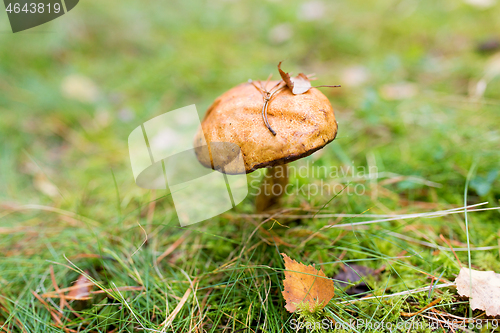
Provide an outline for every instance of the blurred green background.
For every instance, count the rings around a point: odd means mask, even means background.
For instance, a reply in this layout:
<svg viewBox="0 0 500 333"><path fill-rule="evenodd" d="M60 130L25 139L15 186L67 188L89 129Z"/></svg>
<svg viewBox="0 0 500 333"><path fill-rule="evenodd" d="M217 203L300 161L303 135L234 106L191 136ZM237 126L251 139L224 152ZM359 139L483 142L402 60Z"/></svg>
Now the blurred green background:
<svg viewBox="0 0 500 333"><path fill-rule="evenodd" d="M241 1L174 1L167 3L112 2L101 3L86 1L79 4L78 9L52 22L21 33L10 34L5 12L2 21L0 78L2 93L0 98L2 145L2 196L16 200L34 199L17 165L28 158L23 149L35 159L62 176L62 189L79 191L89 179L115 168L122 183L131 183L127 162L126 136L139 124L159 114L185 105L196 104L201 114L217 96L229 88L248 79L264 79L271 73L277 76L276 65L281 60L290 71L315 72L321 84L343 84L343 89L323 91L332 99L341 127L339 145L350 151L349 158L393 144L407 145L392 171L400 171L404 164L411 164L412 171L436 174L431 170L449 162L448 158L436 164L414 152L426 147L425 153L439 159L456 146L473 146L487 151L489 143L495 144L498 115L487 111L499 105L471 98L477 95L477 84L482 78L488 84L478 97L488 99L499 98L498 58L476 52L479 43L499 40L498 5L483 9L479 0L475 6L457 1L421 2L409 1L379 1L371 4L361 1L310 2L288 1L245 2ZM458 149L457 154L469 164L472 160L465 149ZM67 154L59 153L66 148L73 163L68 169ZM356 124L367 124L368 133L356 128ZM471 126L462 126L459 133L454 129L465 121ZM370 134L373 138L368 146L365 140ZM397 137L405 137L399 142L393 142ZM466 107L470 112L459 112Z"/></svg>
<svg viewBox="0 0 500 333"><path fill-rule="evenodd" d="M363 159L368 151L378 152L394 172L418 173L436 180L460 178L459 171L450 167L452 161L458 161L463 174L473 159L470 152L487 154L481 165L497 161L498 133L498 93L500 85L497 75L500 60L491 52L477 52L478 45L485 42L498 43L500 27L499 7L484 0L434 2L405 0L368 3L361 1L205 1L172 1L168 3L110 1L103 3L84 1L75 10L52 22L21 33L10 34L6 13L1 21L0 88L2 178L0 196L21 202L48 201L30 187L30 178L21 166L31 160L28 154L48 173L52 172L61 191L81 196L86 186L109 188L109 170L114 170L124 189L135 190L128 163L126 139L131 130L144 121L169 110L194 103L201 114L218 95L233 86L248 79L265 79L271 72L277 77L276 64L284 60L284 68L294 72L316 73L318 84L343 84L342 90L323 89L336 109L340 125L340 137L334 144L346 150L347 160ZM481 80L487 84L483 92L478 85ZM394 155L395 146L399 146L402 154Z"/></svg>
<svg viewBox="0 0 500 333"><path fill-rule="evenodd" d="M380 172L392 173L359 196L339 196L327 208L332 213L382 213L437 210L463 205L466 176L472 168L469 203L489 202L489 206L499 206L500 96L500 4L494 0L455 0L305 1L291 0L131 1L127 0L83 1L57 20L13 35L5 12L0 13L0 249L1 257L0 293L5 295L0 320L13 330L15 317L26 323L33 321L32 331L43 330L51 316L42 307L38 319L12 306L17 299L30 304L34 299L28 290L47 287L48 260L65 262L63 254L69 257L85 253L104 253L114 258L124 257L121 269L85 261L80 266L104 280L124 284L138 284L136 277L156 274L146 262L172 244L182 234L169 195L138 188L134 183L128 155L127 137L135 127L159 114L195 103L201 116L216 97L237 84L252 79L266 79L271 72L278 78L277 63L282 60L285 71L315 73L319 84L342 84L342 88L321 90L331 99L339 125L339 135L333 143L306 160L322 165L357 166L377 165ZM193 277L229 261L240 247L227 241L222 246L216 235L241 242L256 227L237 215L253 212L251 196L234 211L192 227L197 233L194 248L184 247L176 263ZM498 211L474 216L470 242L476 246L498 246ZM429 241L441 233L463 245L466 239L462 219L423 222ZM335 250L313 242L296 253L303 260L313 262ZM300 197L287 197L284 207L322 207L331 197L318 195L310 200ZM499 270L498 251L474 257L480 267ZM150 235L153 248L140 255L140 264L133 262L131 255L143 242L142 225ZM272 248L270 254L255 258L254 265L280 266L279 257ZM452 257L444 256L439 264L411 263L425 271L451 266ZM291 228L317 230L323 223L302 221ZM237 302L248 297L240 290L233 307L250 314L249 306ZM96 221L96 225L69 221L72 212ZM57 276L68 284L76 278L75 272L60 270ZM161 281L185 278L169 270ZM66 211L62 216L46 212L49 206ZM402 251L387 244L377 253ZM284 239L293 244L301 236L286 234ZM404 287L419 287L423 280L415 279ZM153 295L145 310L162 299ZM156 209L151 217L151 202L159 197ZM223 283L225 277L217 277L207 285ZM222 305L230 303L223 297L212 301ZM152 325L162 320L143 315ZM121 325L101 324L104 331ZM282 321L284 311L280 304L277 311ZM273 288L278 288L280 276L276 275ZM186 285L175 292L182 298ZM122 314L121 320L131 323L132 319Z"/></svg>

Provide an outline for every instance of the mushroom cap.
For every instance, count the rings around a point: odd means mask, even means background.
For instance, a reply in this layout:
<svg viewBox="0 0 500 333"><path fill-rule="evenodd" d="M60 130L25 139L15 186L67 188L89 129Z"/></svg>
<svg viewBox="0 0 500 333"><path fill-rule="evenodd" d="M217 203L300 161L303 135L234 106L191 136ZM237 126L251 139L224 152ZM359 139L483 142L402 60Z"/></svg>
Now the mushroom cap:
<svg viewBox="0 0 500 333"><path fill-rule="evenodd" d="M262 117L262 109L264 102L262 95L251 83L243 83L226 92L217 98L207 111L195 137L194 144L197 157L202 165L230 174L250 173L260 168L285 164L309 155L320 149L335 139L337 132L337 124L332 107L327 97L317 89L313 88L302 94L295 95L286 87L274 95L268 105L268 122L276 133L275 137L266 126ZM267 89L271 89L279 81L272 81L267 84ZM206 141L209 149L200 149ZM237 163L242 159L244 163ZM234 149L237 145L240 149ZM220 143L231 143L226 145Z"/></svg>

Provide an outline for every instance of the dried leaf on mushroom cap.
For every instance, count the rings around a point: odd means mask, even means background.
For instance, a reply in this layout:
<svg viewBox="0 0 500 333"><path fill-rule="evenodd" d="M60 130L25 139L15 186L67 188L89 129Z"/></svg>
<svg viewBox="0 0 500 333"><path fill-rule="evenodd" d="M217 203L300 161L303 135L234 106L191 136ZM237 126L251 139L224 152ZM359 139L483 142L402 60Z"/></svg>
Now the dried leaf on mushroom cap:
<svg viewBox="0 0 500 333"><path fill-rule="evenodd" d="M293 85L292 93L295 94L301 94L306 92L310 89L312 88L310 81L310 79L303 73L299 73L298 76L290 78L292 79Z"/></svg>
<svg viewBox="0 0 500 333"><path fill-rule="evenodd" d="M235 144L240 147L242 156L245 166L244 172L249 173L257 169L285 164L309 155L325 146L335 138L337 131L337 125L331 104L326 96L316 89L311 89L304 94L294 95L287 87L279 91L269 103L270 122L277 134L273 135L259 118L262 117L262 109L265 104L261 91L255 88L260 86L259 82L255 81L255 86L251 83L243 83L229 90L217 98L207 112L195 137L196 146L200 146L206 141L209 148L196 152L199 161L208 168L212 168L215 164L209 150L214 142L227 142ZM224 173L237 174L241 172L226 165ZM268 89L277 85L280 81L269 81L267 85Z"/></svg>
<svg viewBox="0 0 500 333"><path fill-rule="evenodd" d="M301 94L306 92L312 87L309 78L303 73L299 73L299 75L295 77L290 77L289 73L285 73L281 68L281 61L278 66L279 73L283 80L294 95Z"/></svg>
<svg viewBox="0 0 500 333"><path fill-rule="evenodd" d="M281 68L281 61L278 66L279 73L283 80L294 95L302 94L308 91L313 88L310 82L312 79L305 74L301 73L294 77L290 77L290 73L285 73ZM315 87L340 87L340 85L321 85Z"/></svg>

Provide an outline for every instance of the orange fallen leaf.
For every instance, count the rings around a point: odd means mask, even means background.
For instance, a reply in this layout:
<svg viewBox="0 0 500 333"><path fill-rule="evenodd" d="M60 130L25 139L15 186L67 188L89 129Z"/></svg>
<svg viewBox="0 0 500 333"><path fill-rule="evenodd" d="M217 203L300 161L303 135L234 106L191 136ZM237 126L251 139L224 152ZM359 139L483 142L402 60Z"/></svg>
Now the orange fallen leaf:
<svg viewBox="0 0 500 333"><path fill-rule="evenodd" d="M285 272L284 289L282 293L286 303L285 308L291 313L295 312L299 303L308 303L311 313L316 309L325 307L334 295L334 286L333 281L326 277L322 270L316 270L314 266L308 266L289 258L286 254L282 253L285 263Z"/></svg>

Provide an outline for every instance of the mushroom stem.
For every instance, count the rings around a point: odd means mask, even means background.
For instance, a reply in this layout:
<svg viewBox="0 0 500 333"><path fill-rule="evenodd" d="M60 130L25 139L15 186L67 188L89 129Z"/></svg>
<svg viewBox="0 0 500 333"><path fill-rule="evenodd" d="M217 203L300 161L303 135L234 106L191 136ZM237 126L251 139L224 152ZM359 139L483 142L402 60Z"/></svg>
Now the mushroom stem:
<svg viewBox="0 0 500 333"><path fill-rule="evenodd" d="M272 207L279 203L280 198L284 195L286 191L286 187L288 183L288 166L285 164L280 166L269 167L262 181L259 192L256 197L255 204L257 212L261 212L269 210Z"/></svg>

